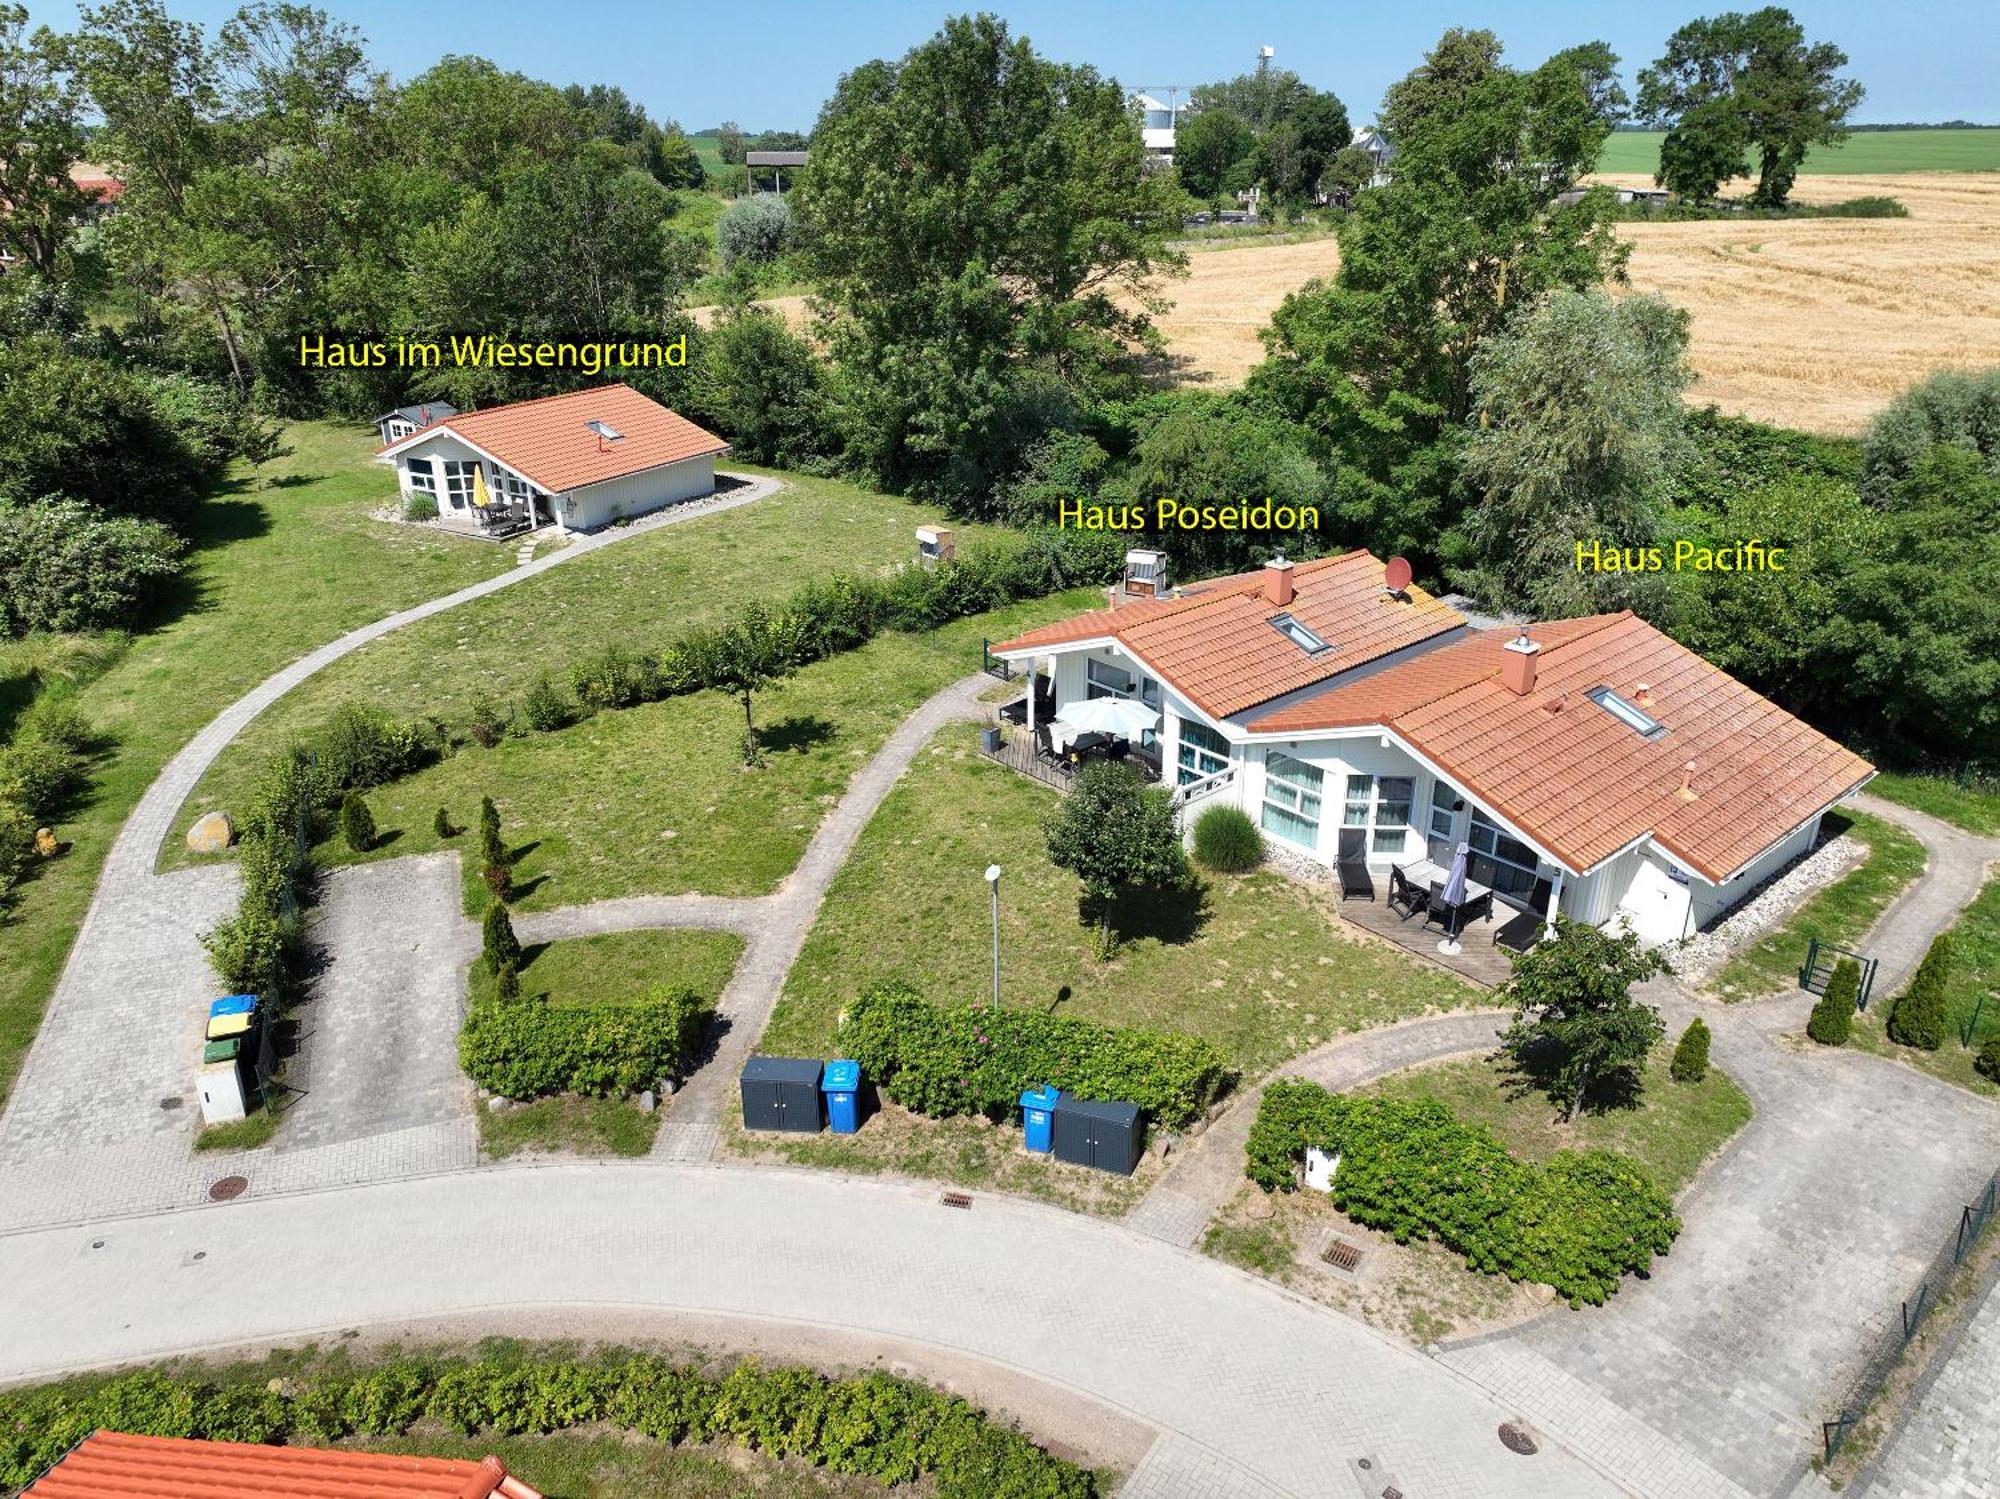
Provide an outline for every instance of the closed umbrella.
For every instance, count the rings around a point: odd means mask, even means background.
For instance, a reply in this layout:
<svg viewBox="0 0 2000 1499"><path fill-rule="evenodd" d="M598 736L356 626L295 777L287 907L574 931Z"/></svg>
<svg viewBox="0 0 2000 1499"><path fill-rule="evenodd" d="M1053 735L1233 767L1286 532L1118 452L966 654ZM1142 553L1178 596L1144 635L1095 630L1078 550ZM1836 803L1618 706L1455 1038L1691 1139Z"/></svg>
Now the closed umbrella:
<svg viewBox="0 0 2000 1499"><path fill-rule="evenodd" d="M1161 720L1158 712L1134 700L1111 697L1074 701L1057 714L1057 721L1067 726L1075 733L1104 733L1115 737L1131 739L1158 728Z"/></svg>
<svg viewBox="0 0 2000 1499"><path fill-rule="evenodd" d="M1446 938L1440 945L1440 952L1454 952L1458 951L1458 909L1466 901L1467 873L1469 845L1462 841L1456 847L1453 861L1439 896L1440 902L1451 912Z"/></svg>

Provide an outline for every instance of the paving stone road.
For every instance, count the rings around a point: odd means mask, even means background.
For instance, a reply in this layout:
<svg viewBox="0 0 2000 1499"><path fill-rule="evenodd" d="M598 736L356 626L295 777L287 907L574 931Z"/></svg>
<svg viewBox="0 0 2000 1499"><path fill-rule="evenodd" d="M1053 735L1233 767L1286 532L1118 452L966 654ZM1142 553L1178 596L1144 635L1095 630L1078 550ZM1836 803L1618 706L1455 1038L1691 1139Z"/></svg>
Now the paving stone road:
<svg viewBox="0 0 2000 1499"><path fill-rule="evenodd" d="M1893 1436L1875 1472L1854 1490L1866 1499L2000 1499L2000 1281L1988 1286L1984 1299L1947 1363L1940 1368L1901 1430Z"/></svg>

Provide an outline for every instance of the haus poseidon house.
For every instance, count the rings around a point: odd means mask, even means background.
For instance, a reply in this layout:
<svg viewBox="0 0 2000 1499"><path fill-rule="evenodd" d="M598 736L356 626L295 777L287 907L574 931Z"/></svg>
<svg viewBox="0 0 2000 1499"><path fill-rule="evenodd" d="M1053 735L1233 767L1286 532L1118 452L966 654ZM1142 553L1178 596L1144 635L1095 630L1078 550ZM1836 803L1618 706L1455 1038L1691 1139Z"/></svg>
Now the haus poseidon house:
<svg viewBox="0 0 2000 1499"><path fill-rule="evenodd" d="M714 492L716 457L728 451L728 443L626 385L616 384L466 413L433 405L427 423L388 439L375 458L396 468L404 501L420 495L435 499L440 521L469 528L519 530L550 524L562 531L589 531ZM385 437L411 407L382 418Z"/></svg>
<svg viewBox="0 0 2000 1499"><path fill-rule="evenodd" d="M1364 862L1370 870L1450 866L1461 842L1469 846L1468 875L1507 906L1599 925L1625 924L1651 943L1675 941L1712 922L1814 844L1824 813L1870 780L1874 767L1628 612L1515 627L1485 628L1412 584L1392 589L1383 561L1358 551L1300 564L1277 558L1256 573L1213 579L1148 598L1114 590L1112 607L1040 628L991 648L994 657L1047 674L1056 715L1082 698L1130 697L1159 712L1157 763L1189 816L1213 800L1240 805L1273 841L1325 864Z"/></svg>

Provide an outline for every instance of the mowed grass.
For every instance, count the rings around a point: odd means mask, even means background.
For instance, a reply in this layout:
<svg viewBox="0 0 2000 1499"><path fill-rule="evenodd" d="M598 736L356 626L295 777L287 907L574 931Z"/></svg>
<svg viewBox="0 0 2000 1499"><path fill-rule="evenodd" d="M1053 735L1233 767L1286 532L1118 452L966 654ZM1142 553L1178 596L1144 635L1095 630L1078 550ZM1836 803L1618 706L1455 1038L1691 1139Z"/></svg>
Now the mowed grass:
<svg viewBox="0 0 2000 1499"><path fill-rule="evenodd" d="M1988 1096L2000 1096L2000 1086L1976 1072L1973 1062L1982 1044L2000 1033L2000 878L1991 879L1953 925L1953 965L1948 983L1949 1017L1944 1043L1936 1053L1897 1045L1887 1037L1885 1026L1896 995L1878 995L1867 1011L1857 1014L1852 1042L1863 1049L1903 1061L1961 1087ZM1970 1045L1961 1042L1969 1030Z"/></svg>
<svg viewBox="0 0 2000 1499"><path fill-rule="evenodd" d="M1888 800L1928 814L1970 832L1988 836L2000 836L2000 790L1984 789L1978 786L1962 788L1950 779L1937 776L1883 771L1870 783L1867 790Z"/></svg>
<svg viewBox="0 0 2000 1499"><path fill-rule="evenodd" d="M1460 1059L1398 1073L1357 1092L1401 1099L1433 1098L1447 1106L1463 1122L1487 1125L1511 1153L1528 1160L1544 1161L1560 1149L1608 1149L1641 1163L1665 1193L1676 1195L1695 1178L1704 1163L1753 1116L1749 1099L1732 1079L1713 1066L1700 1084L1682 1084L1670 1077L1671 1039L1654 1050L1641 1072L1642 1087L1634 1101L1586 1104L1575 1123L1562 1123L1560 1108L1503 1059Z"/></svg>
<svg viewBox="0 0 2000 1499"><path fill-rule="evenodd" d="M369 519L386 492L385 471L369 463L373 430L312 422L287 429L292 454L241 478L197 513L186 581L160 609L156 621L76 696L76 704L107 741L85 801L61 819L56 830L70 850L38 868L0 928L0 1097L10 1088L58 977L116 830L165 762L215 713L258 681L321 643L385 614L477 581L512 564L504 549Z"/></svg>
<svg viewBox="0 0 2000 1499"><path fill-rule="evenodd" d="M939 734L880 808L834 883L763 1039L765 1051L824 1056L836 1053L837 1013L863 988L886 979L907 979L936 1002L985 1000L990 993L991 911L983 870L1000 864L1002 1002L1117 1025L1193 1033L1213 1040L1248 1076L1342 1033L1474 1004L1482 992L1395 950L1345 933L1329 896L1271 873L1208 877L1200 908L1141 899L1120 914L1121 943L1109 962L1096 960L1094 929L1079 922L1077 879L1049 863L1041 824L1057 793L977 755L975 728L954 725Z"/></svg>
<svg viewBox="0 0 2000 1499"><path fill-rule="evenodd" d="M1836 812L1829 816L1849 823L1846 832L1868 849L1863 860L1830 885L1816 893L1751 946L1731 958L1712 978L1707 987L1721 998L1731 1001L1761 997L1795 988L1811 939L1817 937L1822 943L1855 949L1889 903L1925 868L1923 843L1900 827L1860 812Z"/></svg>
<svg viewBox="0 0 2000 1499"><path fill-rule="evenodd" d="M179 834L206 811L238 805L268 757L295 737L320 727L344 700L364 703L400 717L438 716L462 731L474 700L483 694L502 704L546 671L564 685L570 664L613 643L635 652L664 643L692 628L721 622L753 599L777 600L830 571L877 572L914 557L914 527L940 519L942 513L836 481L788 476L779 492L753 503L631 537L504 590L390 633L334 663L272 706L227 747L184 803L162 862L170 866L194 861ZM513 564L512 548L470 540L498 567ZM630 753L679 758L676 741L663 740ZM996 537L992 528L958 526L967 541ZM627 768L598 766L616 776Z"/></svg>
<svg viewBox="0 0 2000 1499"><path fill-rule="evenodd" d="M856 1475L839 1475L794 1459L776 1459L729 1444L679 1448L621 1433L591 1432L532 1437L464 1436L440 1430L406 1438L343 1443L347 1450L401 1453L477 1461L489 1455L498 1457L509 1473L552 1499L832 1499L871 1499L895 1492L875 1480Z"/></svg>
<svg viewBox="0 0 2000 1499"><path fill-rule="evenodd" d="M982 636L996 638L1085 609L1102 595L1080 590L956 622L931 634L887 634L859 649L808 667L754 697L766 763L751 771L741 765L742 708L736 699L711 691L597 715L560 731L506 739L489 751L469 746L417 774L368 794L382 843L363 858L397 857L442 846L433 829L436 808L445 806L457 827L475 827L481 796L492 795L501 813L519 909L540 910L626 895L689 893L743 896L768 894L792 870L818 826L858 770L901 721L938 690L979 669ZM482 909L487 897L474 856L462 859L468 911ZM358 858L335 839L322 847L328 862L351 862Z"/></svg>
<svg viewBox="0 0 2000 1499"><path fill-rule="evenodd" d="M626 931L524 946L519 976L523 998L541 997L555 1004L592 1005L640 1000L656 987L687 988L711 1000L718 999L743 949L743 939L730 932L690 930Z"/></svg>
<svg viewBox="0 0 2000 1499"><path fill-rule="evenodd" d="M1889 174L1922 171L2000 171L2000 128L1855 132L1841 146L1812 148L1801 167L1801 175L1830 174ZM1618 131L1609 136L1596 167L1600 173L1655 173L1664 132Z"/></svg>

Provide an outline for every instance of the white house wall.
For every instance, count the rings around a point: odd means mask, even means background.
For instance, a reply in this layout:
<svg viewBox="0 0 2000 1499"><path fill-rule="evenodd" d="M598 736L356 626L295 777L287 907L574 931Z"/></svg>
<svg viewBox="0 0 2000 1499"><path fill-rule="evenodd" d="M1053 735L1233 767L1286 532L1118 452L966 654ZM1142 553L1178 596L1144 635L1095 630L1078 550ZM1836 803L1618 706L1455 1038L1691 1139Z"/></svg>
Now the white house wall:
<svg viewBox="0 0 2000 1499"><path fill-rule="evenodd" d="M397 454L394 459L401 493L407 498L412 493L408 459L430 460L433 464L432 472L441 511L448 509L443 490L442 472L436 465L442 461L465 461L485 464L486 460L479 452L447 432L438 434Z"/></svg>
<svg viewBox="0 0 2000 1499"><path fill-rule="evenodd" d="M1697 880L1693 887L1692 927L1697 929L1708 924L1741 902L1760 884L1780 871L1786 864L1810 851L1818 835L1821 819L1815 819L1751 863L1740 875L1720 886Z"/></svg>
<svg viewBox="0 0 2000 1499"><path fill-rule="evenodd" d="M588 531L714 492L714 456L708 455L605 481L568 492L560 498L558 517L566 529Z"/></svg>

